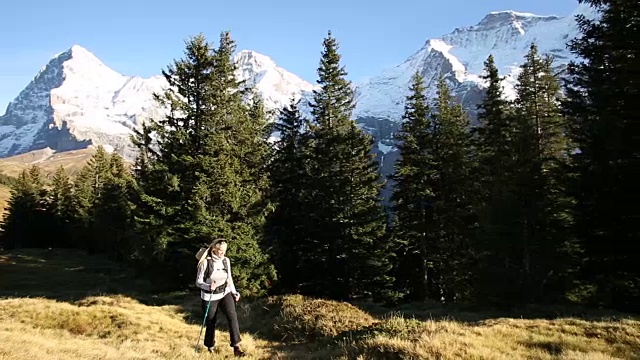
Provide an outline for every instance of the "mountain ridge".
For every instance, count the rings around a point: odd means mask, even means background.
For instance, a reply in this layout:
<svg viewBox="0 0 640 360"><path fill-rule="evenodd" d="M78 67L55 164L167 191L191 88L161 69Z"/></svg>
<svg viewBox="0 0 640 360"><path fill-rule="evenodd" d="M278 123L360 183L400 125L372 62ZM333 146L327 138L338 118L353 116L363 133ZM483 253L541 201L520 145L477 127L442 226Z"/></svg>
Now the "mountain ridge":
<svg viewBox="0 0 640 360"><path fill-rule="evenodd" d="M475 104L479 102L485 84L480 77L487 57L493 53L499 71L505 78L503 82L506 97L512 99L515 95L514 87L518 72L518 68L531 43L535 42L541 52L553 55L559 68L563 68L574 56L568 51L566 44L570 39L576 36L578 31L574 17L578 14L583 14L590 18L596 15L588 5L579 4L571 14L563 17L555 15L539 15L508 10L492 12L486 15L475 25L457 27L451 32L436 38L427 39L422 47L409 56L404 62L383 71L378 75L369 78L360 84L358 103L354 112L355 117L371 117L399 121L403 110L403 101L409 90L409 83L412 75L417 71L424 77L429 96L435 96L435 86L439 77L443 76L452 88L452 93L474 117Z"/></svg>
<svg viewBox="0 0 640 360"><path fill-rule="evenodd" d="M139 127L148 117L161 116L164 111L153 102L152 93L163 90L167 83L160 74L146 78L120 74L106 65L86 48L75 44L53 57L7 107L4 115L0 116L0 157L11 156L37 149L48 148L58 151L66 151L100 145L106 145L130 159L136 154L129 141L132 129ZM399 64L354 85L356 104L353 116L360 126L374 135L377 144L374 150L381 158L395 151L392 138L400 121L411 76L418 70L423 76L432 96L438 76L444 76L451 87L453 94L474 117L475 106L482 97L484 85L480 77L484 60L492 52L502 75L506 75L504 85L507 98L513 96L518 67L531 42L535 41L542 52L554 54L561 68L573 58L566 48L566 41L577 34L573 15L594 13L589 7L582 4L569 16L539 15L508 10L491 12L474 25L457 27L453 31L438 38L427 39L421 47ZM308 104L317 86L280 67L267 55L245 49L236 53L233 60L238 64L237 77L254 85L263 98L268 109L278 109L288 104L292 96L301 100L301 112L308 115Z"/></svg>
<svg viewBox="0 0 640 360"><path fill-rule="evenodd" d="M8 106L4 115L0 116L0 157L16 155L26 151L48 147L60 151L73 150L91 145L109 145L129 159L136 151L130 144L129 137L133 129L139 128L146 119L166 113L166 109L160 109L153 100L153 93L163 91L168 84L161 74L146 78L121 74L107 66L91 52L76 43L68 49L55 55ZM268 56L249 50L243 50L234 55L234 61L239 64L237 76L254 84L263 97L268 108L280 108L290 101L291 96L299 97L302 92L312 92L314 86L275 64Z"/></svg>

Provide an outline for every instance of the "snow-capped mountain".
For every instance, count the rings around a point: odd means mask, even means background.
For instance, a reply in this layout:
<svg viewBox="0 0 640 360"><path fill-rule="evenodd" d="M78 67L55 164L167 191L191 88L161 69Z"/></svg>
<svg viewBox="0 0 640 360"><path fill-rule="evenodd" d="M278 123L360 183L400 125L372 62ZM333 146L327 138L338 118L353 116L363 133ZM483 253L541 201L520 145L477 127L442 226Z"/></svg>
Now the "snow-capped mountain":
<svg viewBox="0 0 640 360"><path fill-rule="evenodd" d="M398 121L403 111L404 99L407 94L411 77L417 71L424 76L426 85L431 91L431 95L435 95L435 85L442 74L452 87L455 95L470 111L479 100L484 85L480 77L483 71L484 62L491 53L502 76L506 76L504 83L505 95L509 98L514 97L514 86L520 65L532 42L536 43L540 52L555 56L555 64L560 68L566 65L573 57L566 47L567 42L576 36L578 32L575 21L575 15L580 13L589 16L593 15L593 10L585 5L580 5L573 13L566 17L546 16L510 11L491 12L475 25L457 28L452 32L435 39L428 39L424 46L400 64L364 81L358 88L357 106L353 114L357 117L375 117Z"/></svg>
<svg viewBox="0 0 640 360"><path fill-rule="evenodd" d="M423 75L431 92L439 75L444 75L452 88L452 92L472 114L483 93L484 85L480 79L485 59L492 53L502 75L507 75L504 84L508 97L513 96L513 87L518 68L531 43L535 41L541 52L556 56L556 64L560 69L573 58L566 48L567 42L577 35L574 16L579 13L594 15L594 11L586 5L579 5L574 13L564 17L535 15L511 11L491 12L475 25L459 28L436 39L428 39L420 49L398 65L355 85L357 105L354 114L356 121L376 138L376 151L380 157L383 173L390 173L397 153L393 145L392 134L396 131L400 121L411 75L417 71ZM166 85L164 78L157 76L145 79L139 77L122 75L109 68L87 50L77 45L56 56L44 67L8 107L6 113L0 117L0 158L47 147L59 151L82 148L91 145L108 145L131 160L134 154L129 139L132 129L138 127L147 117L160 115L163 111L153 102L152 93L161 91ZM280 67L270 57L248 50L237 52L234 59L238 65L237 77L256 85L268 109L278 109L287 104L292 96L309 100L315 86ZM302 101L303 115L308 110Z"/></svg>
<svg viewBox="0 0 640 360"><path fill-rule="evenodd" d="M424 77L428 95L434 97L438 78L442 75L450 86L453 94L474 119L476 114L476 105L481 101L486 85L480 77L483 72L484 62L491 53L503 79L504 97L513 98L515 94L514 85L525 55L529 50L531 43L535 42L540 53L554 55L554 65L559 72L575 57L567 48L568 41L579 35L574 16L583 14L590 19L596 16L595 10L585 4L581 4L569 16L561 17L552 15L547 16L511 11L499 11L489 13L475 25L456 28L450 33L434 39L428 39L422 47L400 64L366 80L359 84L356 91L357 104L353 114L360 124L375 136L382 174L393 173L393 165L399 154L394 145L393 135L398 129L404 109L404 100L408 92L410 79L416 71Z"/></svg>
<svg viewBox="0 0 640 360"><path fill-rule="evenodd" d="M301 97L310 98L312 92L317 86L311 84L282 68L277 66L273 60L267 56L253 51L243 50L234 55L234 61L239 65L235 75L241 79L245 80L256 88L265 102L265 107L272 109L281 109L286 106L289 105L292 95L297 99Z"/></svg>
<svg viewBox="0 0 640 360"><path fill-rule="evenodd" d="M0 117L0 158L47 147L59 151L63 151L81 148L91 145L107 145L130 159L135 154L129 139L133 129L139 127L146 118L162 115L165 110L158 107L153 98L153 93L162 91L167 85L166 80L160 75L144 79L137 76L124 76L109 68L85 48L74 44L70 49L55 56L8 106L5 114ZM248 50L242 50L233 57L238 66L236 76L254 85L264 99L266 108L276 109L288 104L292 96L297 98L311 92L314 86L278 66L267 56Z"/></svg>

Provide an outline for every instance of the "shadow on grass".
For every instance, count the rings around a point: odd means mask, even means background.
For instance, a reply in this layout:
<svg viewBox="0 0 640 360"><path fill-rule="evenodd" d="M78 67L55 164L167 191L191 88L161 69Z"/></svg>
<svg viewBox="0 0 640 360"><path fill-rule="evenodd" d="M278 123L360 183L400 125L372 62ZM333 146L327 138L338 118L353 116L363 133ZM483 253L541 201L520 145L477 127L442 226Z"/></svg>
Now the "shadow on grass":
<svg viewBox="0 0 640 360"><path fill-rule="evenodd" d="M571 318L589 321L601 321L627 319L640 320L640 314L625 313L607 309L601 309L578 305L533 305L501 308L475 305L442 304L427 301L405 304L392 308L369 303L353 303L353 305L379 319L394 315L423 321L427 320L440 321L453 321L470 324L476 324L488 320L502 318L511 318L531 320L551 320Z"/></svg>
<svg viewBox="0 0 640 360"><path fill-rule="evenodd" d="M60 301L76 301L89 296L120 294L137 298L144 294L148 294L150 289L148 282L138 279L133 272L124 266L109 260L99 255L89 255L79 250L57 249L23 249L9 252L4 251L0 253L0 297L40 297Z"/></svg>
<svg viewBox="0 0 640 360"><path fill-rule="evenodd" d="M541 350L550 355L556 357L561 356L565 350L563 345L560 341L542 340L535 341L531 341L524 344L524 345L530 348L537 349Z"/></svg>
<svg viewBox="0 0 640 360"><path fill-rule="evenodd" d="M90 255L79 249L24 249L0 252L0 298L42 298L64 302L76 302L91 296L105 296L118 295L130 297L143 304L152 306L177 305L184 310L185 321L193 323L201 323L202 317L197 290L188 291L164 292L156 291L149 281L139 276L131 269L124 265L108 259L102 255Z"/></svg>

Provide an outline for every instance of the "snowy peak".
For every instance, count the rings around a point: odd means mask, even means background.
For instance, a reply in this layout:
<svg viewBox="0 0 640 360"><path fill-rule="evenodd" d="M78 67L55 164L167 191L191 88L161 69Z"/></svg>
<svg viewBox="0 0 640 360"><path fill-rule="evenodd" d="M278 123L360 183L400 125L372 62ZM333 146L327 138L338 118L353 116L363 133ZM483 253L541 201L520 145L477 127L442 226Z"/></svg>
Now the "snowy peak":
<svg viewBox="0 0 640 360"><path fill-rule="evenodd" d="M277 67L275 62L271 58L267 56L254 51L248 50L241 50L235 55L233 59L239 68L246 69L250 69L255 72L267 71L273 69Z"/></svg>
<svg viewBox="0 0 640 360"><path fill-rule="evenodd" d="M106 81L112 84L122 82L124 77L107 66L92 53L83 47L78 45L74 45L65 52L59 54L52 59L52 62L58 62L61 66L66 80L71 80L91 83L97 80L102 81Z"/></svg>
<svg viewBox="0 0 640 360"><path fill-rule="evenodd" d="M233 58L238 67L236 75L239 79L246 80L249 85L255 86L264 99L266 107L270 109L279 109L289 104L291 98L299 99L307 96L316 87L294 74L280 67L269 57L254 51L246 50L241 50Z"/></svg>
<svg viewBox="0 0 640 360"><path fill-rule="evenodd" d="M90 61L98 63L101 65L104 65L96 56L85 48L77 44L75 44L71 46L71 48L66 52L71 54L73 58L78 59L85 59L86 61Z"/></svg>
<svg viewBox="0 0 640 360"><path fill-rule="evenodd" d="M523 13L509 10L507 11L498 11L489 13L476 25L471 28L478 31L483 31L494 30L500 28L514 28L523 33L529 30L533 26L541 22L554 21L560 18L556 16L542 16L529 13Z"/></svg>
<svg viewBox="0 0 640 360"><path fill-rule="evenodd" d="M74 44L67 50L55 56L54 59L58 57L64 57L68 60L73 59L74 62L84 63L85 64L91 66L106 68L106 65L92 53L88 50L80 45Z"/></svg>
<svg viewBox="0 0 640 360"><path fill-rule="evenodd" d="M113 145L121 150L129 146L129 138L132 129L140 125L145 118L156 115L159 111L153 101L153 92L161 90L165 83L154 78L142 79L122 75L107 66L88 50L78 45L74 45L69 49L54 56L8 107L6 113L0 117L0 156L7 156L47 147L61 151L83 148L89 145Z"/></svg>
<svg viewBox="0 0 640 360"><path fill-rule="evenodd" d="M154 101L153 94L162 92L168 85L164 77L160 75L147 78L122 75L107 66L90 51L80 45L74 45L65 51L55 55L8 106L5 114L0 117L0 156L9 156L47 147L59 151L72 150L92 145L109 145L126 157L133 155L134 150L130 141L132 130L140 127L146 119L160 116L167 112ZM269 57L253 51L243 50L236 54L232 60L238 64L237 77L254 86L262 96L268 109L278 109L288 104L292 96L298 100L313 90L314 86L280 67Z"/></svg>
<svg viewBox="0 0 640 360"><path fill-rule="evenodd" d="M286 93L289 97L293 92L308 91L315 89L313 85L294 74L277 65L270 57L254 51L248 50L242 50L235 55L233 59L238 67L237 75L240 79L247 80L253 80L253 84L264 90L274 90L280 93Z"/></svg>
<svg viewBox="0 0 640 360"><path fill-rule="evenodd" d="M45 117L51 117L52 107L60 98L60 90L70 84L80 87L86 86L90 89L97 86L96 81L112 86L124 83L124 77L109 68L90 52L78 45L74 45L69 49L54 56L38 73L34 78L18 95L8 106L4 115L0 117L0 125L7 126L6 130L12 127L22 128L28 125L30 134L34 133L37 126L42 126ZM2 140L6 133L0 130L0 145Z"/></svg>

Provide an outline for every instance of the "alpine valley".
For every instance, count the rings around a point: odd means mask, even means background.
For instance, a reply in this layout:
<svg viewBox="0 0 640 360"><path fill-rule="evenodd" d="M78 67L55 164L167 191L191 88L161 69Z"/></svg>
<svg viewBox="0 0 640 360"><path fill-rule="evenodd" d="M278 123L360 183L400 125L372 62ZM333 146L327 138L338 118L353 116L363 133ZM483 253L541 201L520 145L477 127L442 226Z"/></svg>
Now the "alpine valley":
<svg viewBox="0 0 640 360"><path fill-rule="evenodd" d="M7 107L5 114L0 117L0 157L8 158L35 151L45 157L103 145L108 151L116 151L131 161L135 156L135 151L130 142L130 133L148 118L162 115L164 111L155 104L151 94L161 91L166 84L164 78L160 75L149 78L122 75L111 69L85 48L76 45L52 58ZM457 28L439 38L428 39L421 48L400 64L354 85L357 103L353 118L375 138L375 150L381 162L381 172L386 175L392 171L394 161L397 156L392 137L400 122L411 75L417 71L423 75L432 95L439 76L444 75L455 95L474 118L476 105L482 97L484 86L480 77L485 59L492 53L504 78L505 95L512 97L518 67L532 41L537 44L541 52L553 55L559 72L573 58L565 46L577 33L574 17L577 13L591 14L592 10L585 5L579 5L573 13L563 17L539 15L506 11L489 13L475 25ZM302 99L302 113L307 113L305 104L310 98L315 85L307 82L277 65L268 56L248 50L241 50L234 57L238 65L237 76L255 85L269 109L279 109L288 103L291 96Z"/></svg>

